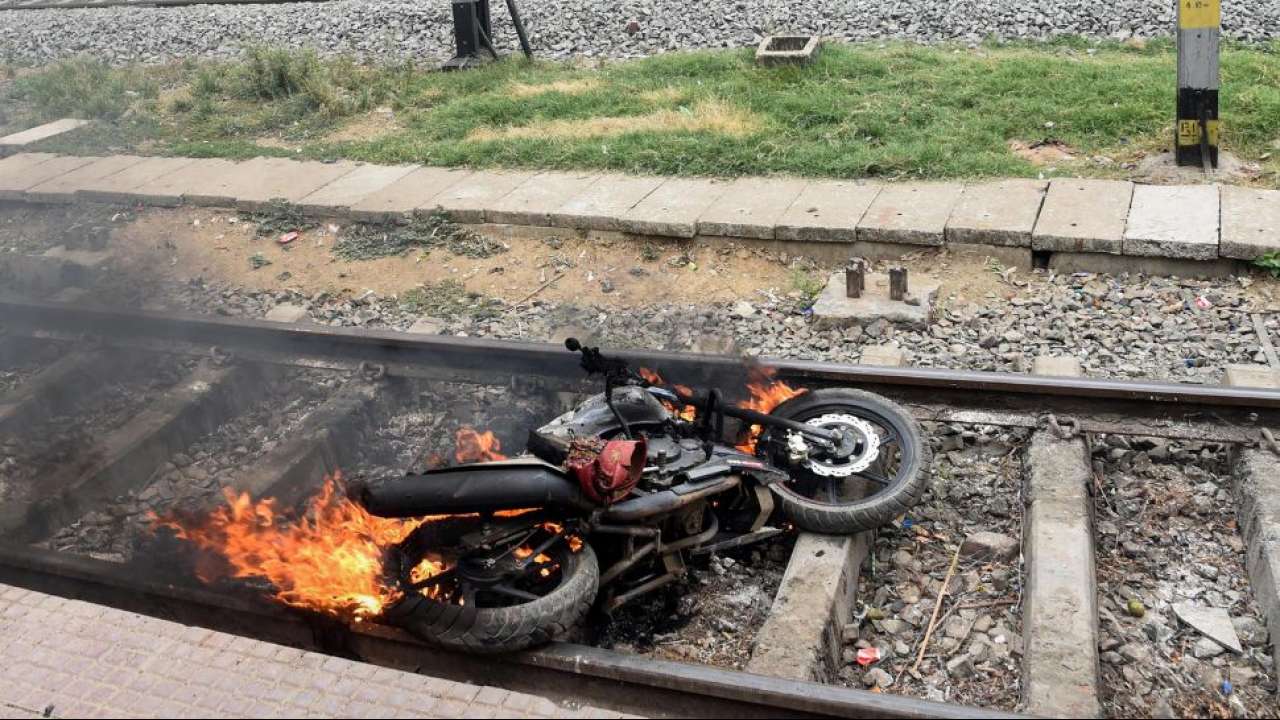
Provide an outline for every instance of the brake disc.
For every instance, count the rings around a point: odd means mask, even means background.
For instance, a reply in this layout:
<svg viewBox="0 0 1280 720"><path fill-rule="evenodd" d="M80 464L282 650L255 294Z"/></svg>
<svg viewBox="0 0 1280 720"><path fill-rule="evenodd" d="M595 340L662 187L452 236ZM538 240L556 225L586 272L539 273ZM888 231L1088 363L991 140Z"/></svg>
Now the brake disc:
<svg viewBox="0 0 1280 720"><path fill-rule="evenodd" d="M845 414L827 414L806 421L806 424L825 429L839 429L843 432L855 432L861 439L854 452L843 458L830 458L814 457L811 452L806 462L809 469L818 475L829 477L846 477L867 470L878 457L880 445L880 438L872 424L861 418ZM800 436L793 433L792 439Z"/></svg>

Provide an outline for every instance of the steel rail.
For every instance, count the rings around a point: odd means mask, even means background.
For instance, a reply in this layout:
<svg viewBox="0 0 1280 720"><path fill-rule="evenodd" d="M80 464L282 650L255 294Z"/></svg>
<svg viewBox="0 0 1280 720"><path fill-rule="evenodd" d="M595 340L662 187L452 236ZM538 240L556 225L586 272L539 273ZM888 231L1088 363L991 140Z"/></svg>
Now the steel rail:
<svg viewBox="0 0 1280 720"><path fill-rule="evenodd" d="M583 377L575 358L559 345L471 337L415 335L387 330L283 323L189 313L90 308L23 300L0 300L0 325L35 334L52 330L101 336L107 343L134 342L186 343L260 355L280 355L292 362L370 362L395 367L427 366L465 372L550 378L580 383ZM885 367L764 357L752 361L773 368L779 377L799 383L871 386L907 395L906 402L943 402L954 400L963 406L1025 410L1036 407L1055 412L1123 411L1140 417L1181 421L1186 417L1168 415L1171 410L1198 412L1237 412L1242 422L1269 424L1280 419L1280 390L1081 377L1053 377L1022 374L912 367ZM741 358L643 350L608 351L633 363L659 369L668 380L693 385L743 381L749 368Z"/></svg>
<svg viewBox="0 0 1280 720"><path fill-rule="evenodd" d="M704 666L658 660L592 647L560 642L538 649L505 656L474 656L431 647L399 631L380 625L345 626L328 619L305 615L266 601L178 583L145 579L148 572L133 566L0 542L0 582L226 632L312 649L467 682L480 681L509 689L660 717L824 718L1017 718L1016 714L807 682L787 680Z"/></svg>

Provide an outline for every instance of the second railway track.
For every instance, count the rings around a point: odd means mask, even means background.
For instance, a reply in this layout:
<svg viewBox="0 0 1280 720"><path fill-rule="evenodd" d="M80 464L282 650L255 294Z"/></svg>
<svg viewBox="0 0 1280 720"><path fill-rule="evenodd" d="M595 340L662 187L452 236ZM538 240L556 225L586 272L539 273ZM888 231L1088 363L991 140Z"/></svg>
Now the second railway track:
<svg viewBox="0 0 1280 720"><path fill-rule="evenodd" d="M166 498L165 470L187 467L200 442L223 427L255 432L254 423L234 424L260 406L300 403L268 443L230 443L239 488L295 502L313 491L324 472L368 462L359 447L390 414L425 398L422 382L475 389L467 403L488 415L548 412L584 388L580 370L555 346L71 306L13 300L0 302L0 364L14 370L0 398L0 442L59 419L74 416L85 397L122 378L135 405L105 397L88 436L49 439L29 455L10 454L5 462L7 500L1 516L0 580L280 641L285 641L461 677L478 661L432 651L381 629L344 630L241 596L129 572L129 558L116 557L119 536L62 532L96 513L110 515L121 495L197 504L217 494L197 473L178 474L199 491ZM1263 617L1280 627L1271 559L1280 494L1274 431L1280 431L1280 389L1209 386L764 360L789 382L810 387L839 384L866 387L905 404L926 424L1004 428L1024 439L1025 470L1017 480L1026 506L1021 517L1023 566L1017 576L1023 672L1015 689L1032 712L1095 714L1127 683L1154 682L1141 671L1142 645L1111 642L1125 632L1148 633L1144 625L1117 618L1097 598L1146 592L1137 576L1123 590L1112 587L1116 567L1100 553L1124 544L1110 533L1095 538L1094 503L1111 503L1120 519L1129 486L1109 487L1108 473L1131 470L1124 448L1169 441L1194 445L1197 455L1229 466L1217 481L1225 494L1198 511L1206 523L1239 522L1240 548L1223 548L1220 564L1247 565L1253 588L1207 586L1205 599L1227 599L1238 616ZM652 712L655 703L679 715L792 713L797 715L974 716L974 708L646 659L595 648L557 645L500 662L498 674L515 689L554 689L628 712ZM622 354L675 380L735 387L746 372L738 359L634 350ZM1240 654L1214 666L1218 652L1201 658L1222 680L1254 672L1250 683L1236 682L1238 703L1274 692L1273 644L1250 638ZM1194 635L1175 627L1173 639L1191 653ZM1190 689L1171 689L1178 702L1193 696ZM973 621L956 644L972 641ZM947 674L972 671L947 662ZM885 580L864 575L868 589ZM168 375L155 372L148 363L164 364Z"/></svg>

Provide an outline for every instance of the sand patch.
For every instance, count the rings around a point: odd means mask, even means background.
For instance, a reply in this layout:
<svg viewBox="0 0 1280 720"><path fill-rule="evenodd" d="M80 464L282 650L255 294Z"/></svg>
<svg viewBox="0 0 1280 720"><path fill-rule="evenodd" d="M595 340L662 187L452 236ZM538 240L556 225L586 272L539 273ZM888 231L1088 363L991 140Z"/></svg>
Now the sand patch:
<svg viewBox="0 0 1280 720"><path fill-rule="evenodd" d="M741 108L720 100L710 100L699 103L691 108L665 109L642 115L619 117L600 117L572 120L563 119L536 122L528 125L499 128L482 127L469 132L466 139L475 142L518 139L585 139L646 132L663 133L686 132L706 132L737 137L749 135L759 130L764 124L759 117Z"/></svg>
<svg viewBox="0 0 1280 720"><path fill-rule="evenodd" d="M1016 139L1008 141L1008 146L1013 153L1037 166L1042 166L1075 160L1077 156L1075 151L1062 141L1050 139L1030 143Z"/></svg>
<svg viewBox="0 0 1280 720"><path fill-rule="evenodd" d="M403 128L396 113L388 108L380 108L348 121L325 136L323 141L331 143L356 142L367 141L381 138L399 131Z"/></svg>

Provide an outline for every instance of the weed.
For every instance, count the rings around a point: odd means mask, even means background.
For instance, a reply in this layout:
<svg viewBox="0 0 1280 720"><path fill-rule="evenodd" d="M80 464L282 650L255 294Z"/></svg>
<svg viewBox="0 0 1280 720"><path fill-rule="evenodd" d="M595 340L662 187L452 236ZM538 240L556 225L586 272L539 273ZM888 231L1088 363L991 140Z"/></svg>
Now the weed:
<svg viewBox="0 0 1280 720"><path fill-rule="evenodd" d="M257 253L249 257L249 263L254 270L271 265L273 263L261 253Z"/></svg>
<svg viewBox="0 0 1280 720"><path fill-rule="evenodd" d="M320 226L318 221L305 215L299 207L280 199L273 199L262 208L252 212L244 212L240 214L241 219L255 224L257 237L275 236L293 231L305 231Z"/></svg>
<svg viewBox="0 0 1280 720"><path fill-rule="evenodd" d="M1253 260L1251 265L1268 272L1275 278L1280 278L1280 251L1271 251Z"/></svg>
<svg viewBox="0 0 1280 720"><path fill-rule="evenodd" d="M38 115L46 119L65 117L114 120L122 116L140 98L154 98L158 91L156 83L140 68L114 69L99 60L88 58L75 58L58 62L44 72L25 76L14 81L13 95L34 105Z"/></svg>
<svg viewBox="0 0 1280 720"><path fill-rule="evenodd" d="M463 315L469 315L478 319L490 319L498 316L502 308L501 302L478 293L468 292L460 281L449 279L435 283L427 283L407 291L400 296L400 304L402 308L415 314L426 315L447 319Z"/></svg>
<svg viewBox="0 0 1280 720"><path fill-rule="evenodd" d="M651 243L645 243L640 249L640 257L645 262L656 262L660 257L660 252L656 246Z"/></svg>
<svg viewBox="0 0 1280 720"><path fill-rule="evenodd" d="M790 276L790 282L792 289L799 292L803 297L806 303L812 303L820 294L824 288L824 284L822 280L811 273L807 271L799 269L792 269Z"/></svg>
<svg viewBox="0 0 1280 720"><path fill-rule="evenodd" d="M349 226L335 246L334 253L345 260L363 260L402 255L414 249L428 250L443 248L456 255L474 258L483 258L506 252L507 246L452 222L444 212L436 211L425 217L416 217L409 224L381 223L365 223Z"/></svg>

